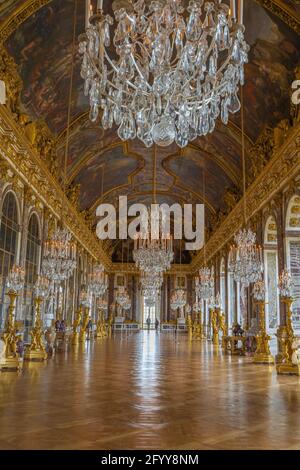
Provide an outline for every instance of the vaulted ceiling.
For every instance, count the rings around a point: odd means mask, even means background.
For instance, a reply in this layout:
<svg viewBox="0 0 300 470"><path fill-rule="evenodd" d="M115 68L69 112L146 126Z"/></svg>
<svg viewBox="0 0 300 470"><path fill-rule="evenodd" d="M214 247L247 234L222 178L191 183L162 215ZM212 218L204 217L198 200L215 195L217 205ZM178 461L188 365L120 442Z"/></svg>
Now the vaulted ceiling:
<svg viewBox="0 0 300 470"><path fill-rule="evenodd" d="M18 65L23 82L22 103L26 112L35 119L43 119L57 139L57 155L62 165L65 156L68 101L71 71L74 0L9 0L0 2L0 35L7 49ZM280 120L289 116L289 98L294 69L300 60L300 2L291 0L286 1L246 0L245 5L245 15L246 39L250 46L250 60L245 72L246 82L244 91L247 170L252 166L249 151L265 127L276 125ZM147 201L152 193L153 179L153 149L146 149L139 141L120 142L114 129L104 132L98 124L91 124L88 115L88 101L83 92L83 82L80 76L80 57L76 53L72 94L71 121L68 152L68 184L80 184L80 209L94 214L99 201L116 202L118 195L127 195L131 201ZM159 202L205 202L208 225L212 225L220 213L226 213L230 201L239 199L242 189L241 137L241 117L239 112L226 127L220 121L214 133L204 138L199 138L182 151L175 144L165 149L159 149L157 155L157 189ZM84 29L84 0L79 0L76 23L76 38ZM113 259L118 260L119 246L109 246ZM111 0L104 0L104 8L111 6Z"/></svg>

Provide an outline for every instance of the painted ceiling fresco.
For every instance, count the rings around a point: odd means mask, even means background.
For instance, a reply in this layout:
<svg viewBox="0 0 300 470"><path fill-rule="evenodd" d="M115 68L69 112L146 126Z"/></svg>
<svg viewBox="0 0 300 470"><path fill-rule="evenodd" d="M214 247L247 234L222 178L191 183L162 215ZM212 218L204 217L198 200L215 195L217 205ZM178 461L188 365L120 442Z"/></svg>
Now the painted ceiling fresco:
<svg viewBox="0 0 300 470"><path fill-rule="evenodd" d="M23 82L22 102L27 113L34 118L43 118L57 139L57 158L63 163L66 151L66 132L72 53L74 0L54 0L49 2L22 23L6 41L5 46L18 65ZM80 58L76 52L72 93L70 134L67 149L69 183L80 184L80 210L88 209L93 216L101 194L101 175L104 167L104 200L115 203L119 195L126 194L132 200L147 199L153 192L154 149L146 149L138 140L121 144L114 128L104 132L98 124L92 124L88 118L89 103L83 92L83 82L80 76ZM259 5L259 0L246 0L245 5L245 16L246 38L251 48L245 75L244 97L246 144L246 168L252 167L248 151L266 126L273 126L289 115L290 86L294 77L294 68L300 61L300 37L277 17ZM226 127L219 121L213 134L196 140L188 148L181 150L175 145L157 151L156 160L157 192L164 201L169 195L173 202L203 201L205 182L205 198L207 205L207 219L216 218L218 213L226 211L226 191L240 195L242 187L241 140L241 113L237 113ZM7 18L23 4L29 4L33 1L0 1L0 21ZM274 1L295 16L300 17L300 4L298 0ZM76 51L78 35L84 31L84 1L79 1L76 22ZM104 7L111 9L111 0L104 0Z"/></svg>

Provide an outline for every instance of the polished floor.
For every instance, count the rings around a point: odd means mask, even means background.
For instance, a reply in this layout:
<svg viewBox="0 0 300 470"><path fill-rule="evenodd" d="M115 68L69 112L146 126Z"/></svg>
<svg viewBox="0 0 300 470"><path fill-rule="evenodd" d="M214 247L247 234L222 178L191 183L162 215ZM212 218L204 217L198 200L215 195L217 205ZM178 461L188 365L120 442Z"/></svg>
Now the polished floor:
<svg viewBox="0 0 300 470"><path fill-rule="evenodd" d="M185 335L176 338L172 335L146 331L126 336L119 335L107 341L90 342L86 349L81 348L59 353L45 365L25 366L21 373L0 373L0 449L249 449L300 449L300 379L294 376L277 376L272 366L254 365L249 358L224 356L221 351L217 351L207 342L189 344Z"/></svg>

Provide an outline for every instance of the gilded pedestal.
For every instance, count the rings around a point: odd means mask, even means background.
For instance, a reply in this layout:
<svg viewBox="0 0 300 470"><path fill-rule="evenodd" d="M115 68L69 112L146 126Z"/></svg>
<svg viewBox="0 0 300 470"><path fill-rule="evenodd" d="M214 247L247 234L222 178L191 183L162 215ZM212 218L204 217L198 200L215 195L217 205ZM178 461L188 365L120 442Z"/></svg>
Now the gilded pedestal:
<svg viewBox="0 0 300 470"><path fill-rule="evenodd" d="M9 308L7 321L5 330L1 337L2 342L3 340L4 346L1 354L0 363L0 370L15 371L20 369L20 365L19 356L17 352L17 336L15 324L15 309L16 299L18 295L15 291L9 291L8 294L10 299L10 303Z"/></svg>
<svg viewBox="0 0 300 470"><path fill-rule="evenodd" d="M40 296L35 299L35 319L33 328L30 333L31 337L31 344L27 348L24 354L24 361L30 361L41 362L47 359L47 355L44 344L42 339L43 335L41 317L41 304L43 300Z"/></svg>
<svg viewBox="0 0 300 470"><path fill-rule="evenodd" d="M274 364L275 360L270 351L269 344L271 337L266 333L265 318L265 304L263 300L257 302L259 306L259 317L260 329L259 333L256 337L257 345L253 360L254 363L269 364Z"/></svg>

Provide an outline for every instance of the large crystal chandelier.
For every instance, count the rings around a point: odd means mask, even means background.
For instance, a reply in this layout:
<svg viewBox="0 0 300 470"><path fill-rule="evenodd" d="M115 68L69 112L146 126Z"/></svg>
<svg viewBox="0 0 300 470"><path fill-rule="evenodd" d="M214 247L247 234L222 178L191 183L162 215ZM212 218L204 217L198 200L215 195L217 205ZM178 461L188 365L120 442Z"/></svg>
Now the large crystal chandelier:
<svg viewBox="0 0 300 470"><path fill-rule="evenodd" d="M224 124L228 123L229 113L236 113L241 108L238 96L239 86L244 84L244 65L248 60L247 56L249 48L244 39L243 12L242 2L239 1L238 20L236 16L235 0L231 0L231 8L219 0L191 0L185 9L183 0L118 0L113 3L114 19L103 11L103 0L97 0L97 13L90 16L89 0L87 0L87 21L85 34L81 35L79 49L82 57L81 77L85 80L84 91L90 100L90 119L95 122L101 114L101 124L104 129L111 128L116 123L120 140L139 139L148 147L155 143L160 146L167 146L175 141L179 147L184 147L198 136L203 136L214 130L216 119L220 116Z"/></svg>
<svg viewBox="0 0 300 470"><path fill-rule="evenodd" d="M199 275L195 278L195 290L199 300L201 299L206 300L207 300L211 299L214 295L214 278L212 270L209 267L205 266L206 267L202 267L199 271Z"/></svg>
<svg viewBox="0 0 300 470"><path fill-rule="evenodd" d="M97 297L101 297L102 296L106 293L108 286L108 278L107 274L105 274L103 265L102 264L98 264L96 265L95 265L92 271L89 275L89 283L88 283L90 291Z"/></svg>
<svg viewBox="0 0 300 470"><path fill-rule="evenodd" d="M254 283L260 279L263 268L262 261L262 251L261 247L256 245L256 234L250 229L244 229L239 231L234 238L236 246L231 246L229 258L229 269L233 274L235 282L240 282L242 286L247 287L250 283Z"/></svg>
<svg viewBox="0 0 300 470"><path fill-rule="evenodd" d="M66 228L57 228L52 238L45 241L42 265L42 270L45 276L53 282L58 283L67 279L71 276L76 266L76 244L71 241L71 234Z"/></svg>
<svg viewBox="0 0 300 470"><path fill-rule="evenodd" d="M173 246L173 242L172 238L169 234L165 234L163 229L164 225L163 218L164 216L161 210L155 206L151 211L149 210L147 217L143 220L142 229L139 235L135 238L134 243L133 258L138 268L145 273L159 276L165 271L170 269L174 257Z"/></svg>

